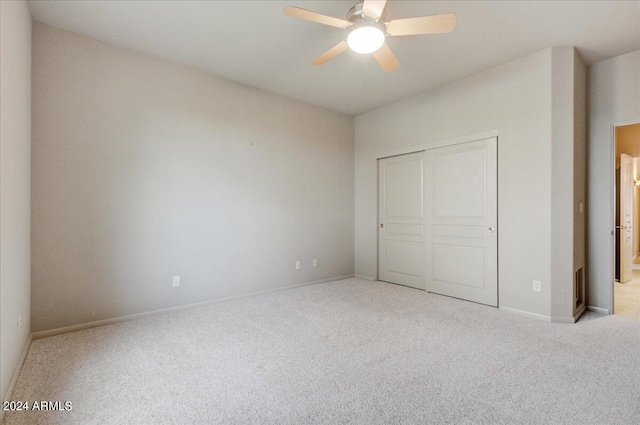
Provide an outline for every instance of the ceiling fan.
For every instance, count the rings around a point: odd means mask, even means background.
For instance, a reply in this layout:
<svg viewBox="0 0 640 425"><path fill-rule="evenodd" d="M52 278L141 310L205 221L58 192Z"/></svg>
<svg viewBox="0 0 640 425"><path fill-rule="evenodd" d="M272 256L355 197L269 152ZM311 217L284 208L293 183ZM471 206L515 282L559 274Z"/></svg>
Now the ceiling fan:
<svg viewBox="0 0 640 425"><path fill-rule="evenodd" d="M452 31L456 24L456 14L450 13L386 21L386 0L361 0L348 11L345 19L341 19L296 7L289 6L283 10L286 15L350 31L347 39L339 43L317 58L312 64L321 66L349 48L358 53L365 54L372 53L379 64L385 72L392 72L401 65L385 41L386 36L397 36L440 33L446 33Z"/></svg>

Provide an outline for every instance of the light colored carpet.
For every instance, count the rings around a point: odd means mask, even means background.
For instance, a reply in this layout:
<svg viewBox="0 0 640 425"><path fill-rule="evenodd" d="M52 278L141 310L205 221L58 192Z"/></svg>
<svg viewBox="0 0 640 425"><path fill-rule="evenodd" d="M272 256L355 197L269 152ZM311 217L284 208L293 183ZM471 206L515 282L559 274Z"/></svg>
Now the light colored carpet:
<svg viewBox="0 0 640 425"><path fill-rule="evenodd" d="M395 285L351 279L334 282L37 340L33 342L12 399L73 401L73 411L7 413L5 424L242 424L373 423L438 424L640 424L640 321L624 317L589 314L576 325L550 324L518 316L487 307Z"/></svg>
<svg viewBox="0 0 640 425"><path fill-rule="evenodd" d="M623 283L616 281L614 283L614 310L615 314L623 315L629 317L640 319L640 271L634 270L633 273L632 278L629 282Z"/></svg>

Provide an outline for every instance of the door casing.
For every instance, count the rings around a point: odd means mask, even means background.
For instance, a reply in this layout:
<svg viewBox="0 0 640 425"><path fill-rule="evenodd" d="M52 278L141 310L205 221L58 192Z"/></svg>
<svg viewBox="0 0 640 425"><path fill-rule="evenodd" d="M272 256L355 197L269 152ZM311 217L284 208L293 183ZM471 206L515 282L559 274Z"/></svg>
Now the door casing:
<svg viewBox="0 0 640 425"><path fill-rule="evenodd" d="M622 122L611 125L611 140L614 142L611 144L610 171L610 187L614 188L611 192L610 203L610 276L609 280L610 288L610 299L609 314L614 314L615 298L615 275L616 257L615 253L616 245L615 231L616 227L616 213L617 215L616 202L617 191L616 184L616 166L615 168L617 142L616 137L616 128L629 125L640 124L640 121L631 121L629 122ZM589 296L587 292L587 301Z"/></svg>

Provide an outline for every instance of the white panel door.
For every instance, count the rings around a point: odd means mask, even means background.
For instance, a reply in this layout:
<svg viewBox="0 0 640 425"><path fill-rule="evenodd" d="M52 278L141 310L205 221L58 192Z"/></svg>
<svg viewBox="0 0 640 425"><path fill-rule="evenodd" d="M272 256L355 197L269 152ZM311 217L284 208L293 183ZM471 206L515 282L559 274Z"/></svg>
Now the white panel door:
<svg viewBox="0 0 640 425"><path fill-rule="evenodd" d="M432 292L494 306L498 305L497 272L497 138L482 140L425 151L425 260L426 290Z"/></svg>
<svg viewBox="0 0 640 425"><path fill-rule="evenodd" d="M629 282L632 278L632 259L633 255L632 250L633 212L633 193L634 189L633 168L633 158L626 154L621 154L620 167L620 212L619 238L620 248L620 282Z"/></svg>
<svg viewBox="0 0 640 425"><path fill-rule="evenodd" d="M424 191L424 152L379 159L379 280L424 289L424 205L423 201Z"/></svg>

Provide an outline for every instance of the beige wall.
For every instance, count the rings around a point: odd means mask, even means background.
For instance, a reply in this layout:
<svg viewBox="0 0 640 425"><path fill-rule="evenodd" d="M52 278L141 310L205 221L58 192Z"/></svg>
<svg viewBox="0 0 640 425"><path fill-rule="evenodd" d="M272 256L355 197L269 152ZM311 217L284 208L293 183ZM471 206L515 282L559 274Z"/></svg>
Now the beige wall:
<svg viewBox="0 0 640 425"><path fill-rule="evenodd" d="M612 258L613 237L612 233L612 208L614 179L613 125L640 121L640 51L636 51L593 64L588 67L589 106L588 111L589 120L588 129L588 265L588 304L608 311L612 308L613 263Z"/></svg>
<svg viewBox="0 0 640 425"><path fill-rule="evenodd" d="M353 118L231 82L190 68L36 23L34 27L33 122L33 330L38 331L353 274ZM172 288L172 275L181 275L182 287ZM295 271L295 260L301 260L302 270ZM318 258L318 268L312 268L312 259Z"/></svg>
<svg viewBox="0 0 640 425"><path fill-rule="evenodd" d="M376 276L377 258L377 193L376 154L390 150L434 143L438 141L498 129L499 305L550 318L551 177L551 49L547 49L398 103L363 115L356 118L356 274L371 277ZM532 280L542 280L542 292L532 292Z"/></svg>
<svg viewBox="0 0 640 425"><path fill-rule="evenodd" d="M554 321L572 321L574 316L584 311L584 303L580 307L582 311L575 308L574 276L576 271L585 266L585 211L580 211L580 202L585 202L586 132L586 67L573 47L557 47L552 49L552 101L551 105L552 123L552 184L550 189L552 205L551 240L551 316Z"/></svg>
<svg viewBox="0 0 640 425"><path fill-rule="evenodd" d="M574 254L573 265L573 271L575 272L582 268L583 287L581 297L586 307L587 248L587 208L586 204L587 196L587 92L587 67L574 48L574 64L573 97L574 101L573 118L574 129L573 134L574 145L573 164L574 175L573 180L573 214L574 218L573 249ZM572 275L571 284L573 289L573 279ZM570 292L575 296L574 291Z"/></svg>
<svg viewBox="0 0 640 425"><path fill-rule="evenodd" d="M31 144L31 18L25 1L1 1L0 6L0 199L0 324L0 394L3 400L7 397L12 377L17 367L30 335L31 278L30 273L30 233L31 183L30 178ZM18 313L22 318L22 327L18 330Z"/></svg>

